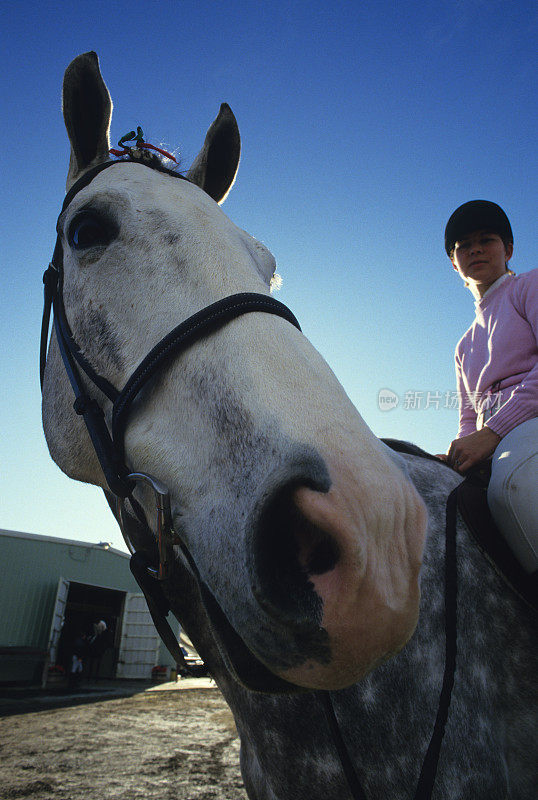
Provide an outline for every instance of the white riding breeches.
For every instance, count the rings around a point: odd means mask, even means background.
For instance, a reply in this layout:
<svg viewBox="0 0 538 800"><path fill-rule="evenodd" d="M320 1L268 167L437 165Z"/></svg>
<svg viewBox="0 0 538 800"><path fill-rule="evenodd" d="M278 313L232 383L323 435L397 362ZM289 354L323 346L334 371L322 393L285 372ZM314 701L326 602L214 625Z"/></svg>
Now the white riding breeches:
<svg viewBox="0 0 538 800"><path fill-rule="evenodd" d="M488 504L494 521L512 549L518 560L527 573L534 573L538 568L538 416L519 425L511 431L501 440L492 457L492 473L488 491Z"/></svg>

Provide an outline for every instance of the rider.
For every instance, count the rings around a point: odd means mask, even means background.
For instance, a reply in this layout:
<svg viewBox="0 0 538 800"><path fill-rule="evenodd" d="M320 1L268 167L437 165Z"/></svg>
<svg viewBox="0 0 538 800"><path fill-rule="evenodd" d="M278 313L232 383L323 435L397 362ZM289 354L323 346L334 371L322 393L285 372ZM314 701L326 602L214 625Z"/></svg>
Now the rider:
<svg viewBox="0 0 538 800"><path fill-rule="evenodd" d="M488 503L493 517L526 572L533 573L538 570L538 268L517 276L507 266L513 252L513 235L508 217L497 204L475 199L455 209L445 227L445 248L453 266L475 298L475 320L455 347L455 364L460 406L459 431L443 458L462 474L481 460L492 459L492 473L488 491Z"/></svg>

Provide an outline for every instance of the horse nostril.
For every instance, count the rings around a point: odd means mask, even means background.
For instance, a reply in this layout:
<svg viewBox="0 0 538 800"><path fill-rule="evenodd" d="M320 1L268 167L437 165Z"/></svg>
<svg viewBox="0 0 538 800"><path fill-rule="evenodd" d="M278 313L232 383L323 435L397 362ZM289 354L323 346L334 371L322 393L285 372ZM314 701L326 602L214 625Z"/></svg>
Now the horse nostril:
<svg viewBox="0 0 538 800"><path fill-rule="evenodd" d="M252 538L249 556L253 590L260 604L268 610L271 615L291 620L296 624L315 622L319 624L322 617L322 600L316 592L310 576L321 575L333 569L339 561L340 553L338 544L330 534L306 518L297 506L294 496L297 486L287 487L273 496L263 510Z"/></svg>
<svg viewBox="0 0 538 800"><path fill-rule="evenodd" d="M297 558L303 570L309 575L320 575L334 569L339 559L339 548L334 539L325 531L305 518L298 509L295 509L293 534L297 547Z"/></svg>

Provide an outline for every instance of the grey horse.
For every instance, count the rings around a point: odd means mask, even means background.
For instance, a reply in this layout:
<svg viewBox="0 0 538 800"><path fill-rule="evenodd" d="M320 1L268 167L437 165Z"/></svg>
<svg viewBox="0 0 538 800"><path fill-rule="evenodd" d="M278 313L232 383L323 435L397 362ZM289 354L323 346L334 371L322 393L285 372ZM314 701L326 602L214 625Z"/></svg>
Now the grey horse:
<svg viewBox="0 0 538 800"><path fill-rule="evenodd" d="M241 769L250 800L339 799L530 800L535 796L536 642L532 613L492 567L458 520L451 539L445 537L446 500L461 478L439 461L392 451L368 429L325 362L269 296L276 263L265 247L232 224L219 207L235 178L241 148L236 121L226 104L209 130L202 151L186 175L179 176L148 156L141 138L121 162L109 160L110 99L94 53L75 58L64 78L64 117L71 144L67 200L58 221L57 247L47 281L54 284L55 329L43 368L43 422L51 456L70 477L101 486L111 495L123 492L108 480L101 445L95 451L83 420L92 417L105 439L117 422L117 404L141 360L179 324L199 328L199 311L246 292L271 313L242 313L209 330L167 360L131 403L115 454L129 471L158 477L170 492L171 561L158 586L208 665L233 712L241 739ZM153 497L142 483L126 503L126 524L136 549L154 556L155 545L144 518L152 525ZM445 573L449 565L458 582L450 587ZM73 385L82 391L73 408Z"/></svg>

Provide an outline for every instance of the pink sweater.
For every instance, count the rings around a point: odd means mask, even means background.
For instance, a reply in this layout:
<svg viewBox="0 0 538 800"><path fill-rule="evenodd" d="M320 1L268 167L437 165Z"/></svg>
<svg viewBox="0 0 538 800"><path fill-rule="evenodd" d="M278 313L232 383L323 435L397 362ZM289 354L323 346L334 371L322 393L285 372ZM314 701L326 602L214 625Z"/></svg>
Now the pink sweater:
<svg viewBox="0 0 538 800"><path fill-rule="evenodd" d="M457 386L460 399L460 422L457 438L473 433L487 422L487 426L502 437L518 425L538 415L538 269L516 276L503 276L476 304L476 318L457 345L455 355Z"/></svg>

